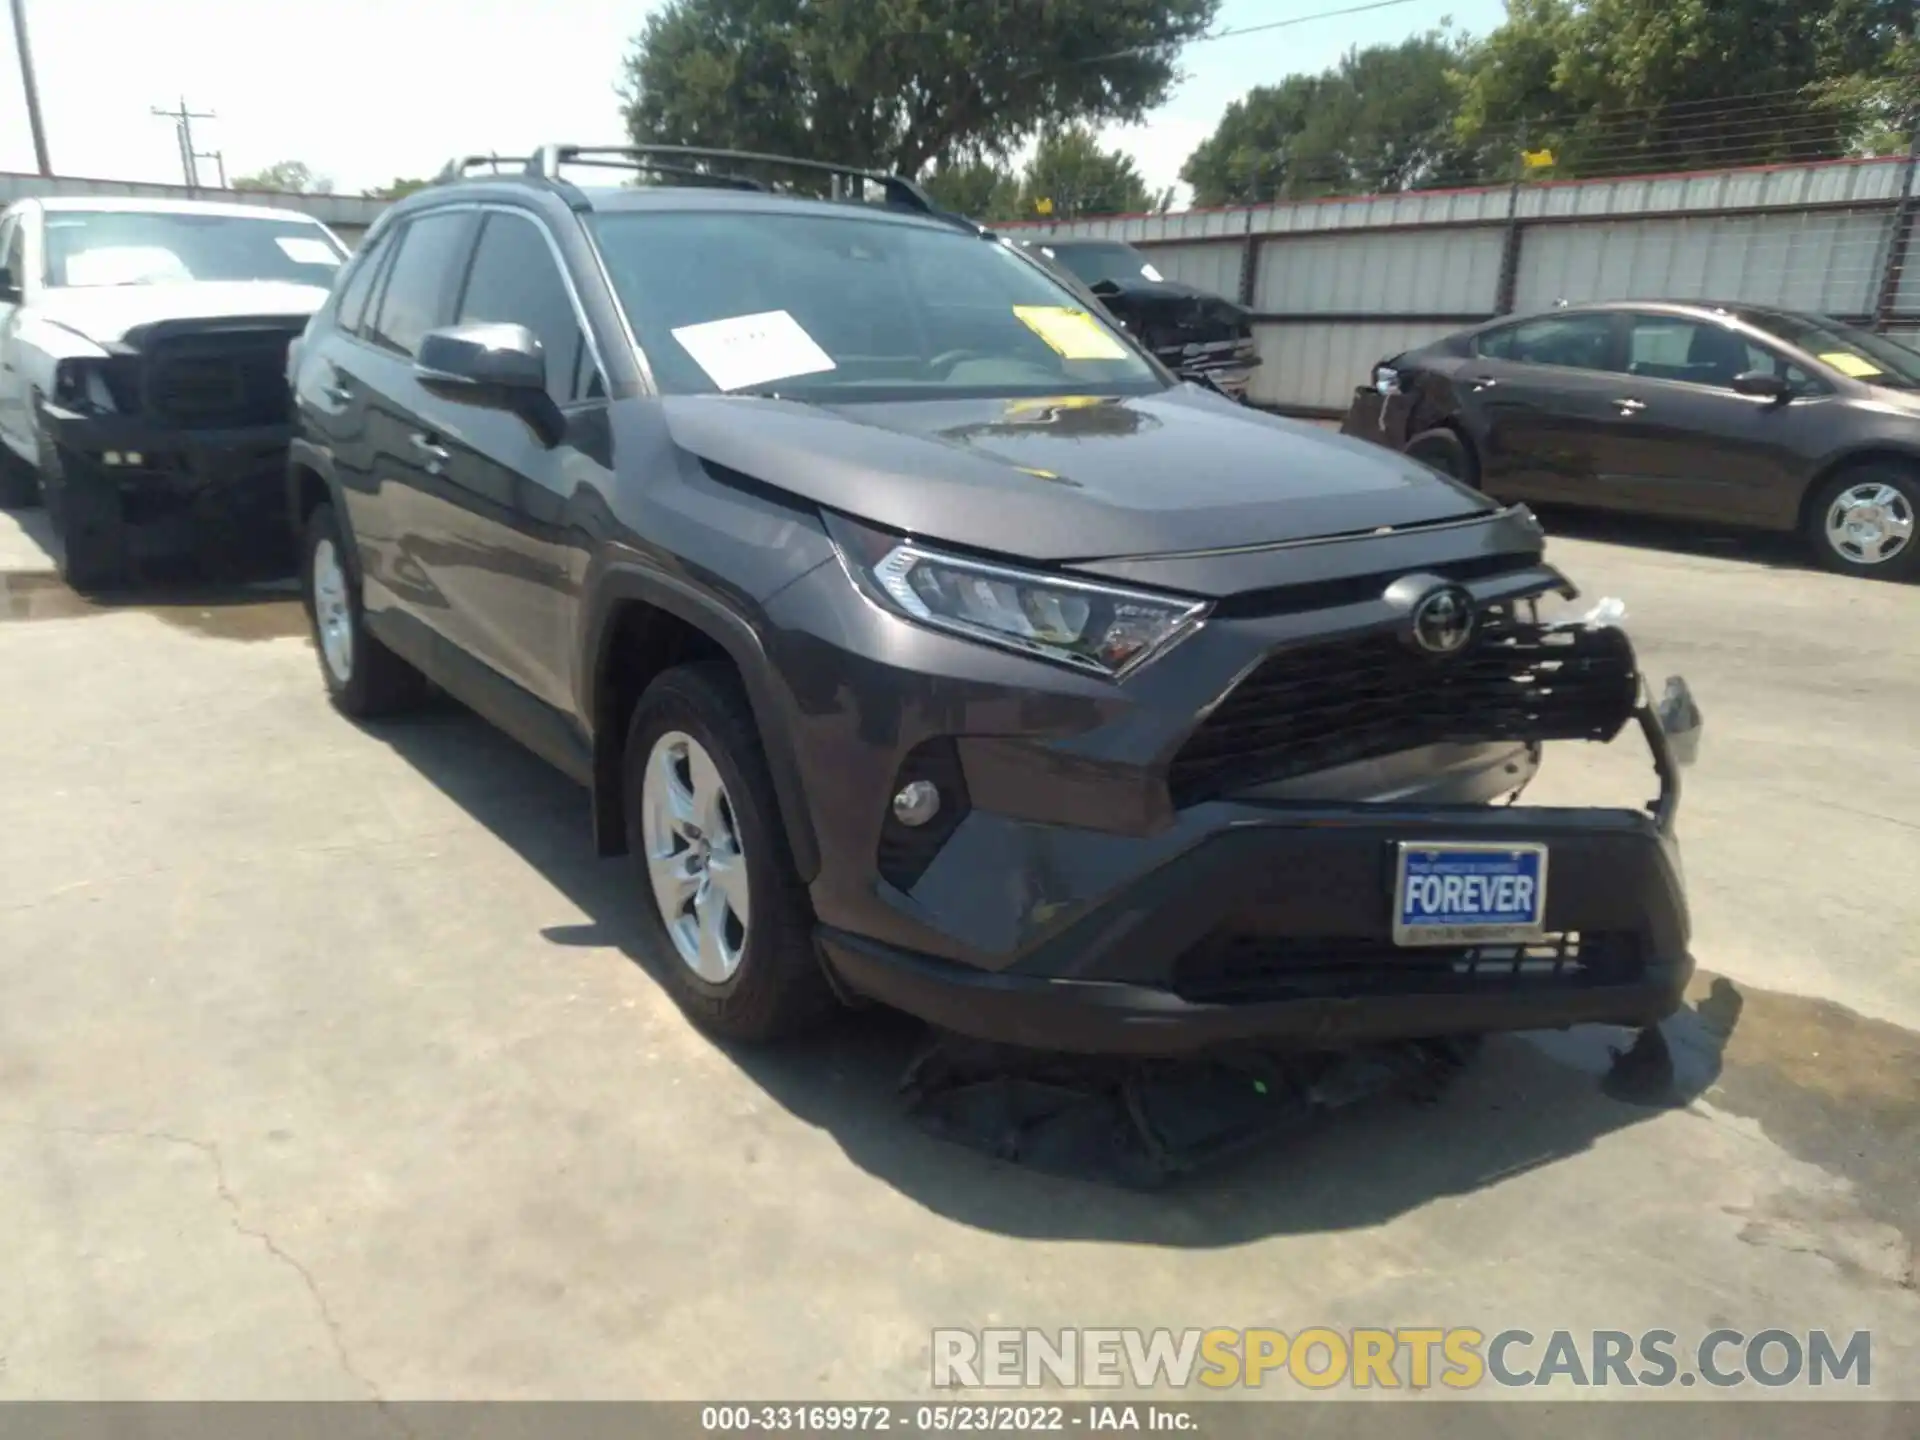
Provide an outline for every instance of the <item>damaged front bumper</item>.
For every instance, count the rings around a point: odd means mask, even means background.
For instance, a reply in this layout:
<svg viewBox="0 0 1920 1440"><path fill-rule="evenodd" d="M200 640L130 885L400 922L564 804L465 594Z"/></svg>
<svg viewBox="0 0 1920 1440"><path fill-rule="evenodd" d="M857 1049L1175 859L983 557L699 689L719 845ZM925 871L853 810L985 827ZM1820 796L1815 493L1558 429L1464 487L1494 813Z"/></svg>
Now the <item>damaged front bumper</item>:
<svg viewBox="0 0 1920 1440"><path fill-rule="evenodd" d="M292 426L285 423L226 428L184 429L165 426L140 416L82 412L47 403L41 407L42 439L56 447L59 485L69 495L85 490L88 514L104 514L123 530L127 550L134 561L193 557L224 571L279 572L289 568L293 554L285 532L285 473Z"/></svg>
<svg viewBox="0 0 1920 1440"><path fill-rule="evenodd" d="M1328 1049L1372 1042L1599 1023L1648 1026L1677 1010L1694 967L1675 825L1682 767L1697 754L1702 719L1683 680L1673 679L1657 700L1643 691L1633 714L1650 750L1660 792L1644 811L1434 803L1224 800L1195 808L1193 842L1003 970L982 970L826 927L819 938L831 969L844 988L967 1036L1030 1048L1096 1054L1170 1056L1233 1046ZM1552 861L1539 943L1445 946L1400 946L1394 939L1395 858L1401 847L1425 845L1543 846ZM1052 827L1019 827L1026 833L987 837L987 845L1045 873L1097 867L1115 840Z"/></svg>

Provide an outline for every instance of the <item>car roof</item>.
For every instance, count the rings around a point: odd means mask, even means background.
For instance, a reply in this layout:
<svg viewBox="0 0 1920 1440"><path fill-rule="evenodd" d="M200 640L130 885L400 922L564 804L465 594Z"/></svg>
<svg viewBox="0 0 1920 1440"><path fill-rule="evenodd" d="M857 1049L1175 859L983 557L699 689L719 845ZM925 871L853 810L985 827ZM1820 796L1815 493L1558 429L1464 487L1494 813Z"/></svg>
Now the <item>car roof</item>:
<svg viewBox="0 0 1920 1440"><path fill-rule="evenodd" d="M1478 330L1515 321L1550 317L1557 314L1641 311L1698 315L1726 315L1751 321L1754 317L1773 317L1810 321L1821 318L1810 313L1773 306L1733 301L1697 300L1627 299L1583 302L1498 317L1474 329Z"/></svg>
<svg viewBox="0 0 1920 1440"><path fill-rule="evenodd" d="M109 196L93 197L43 197L36 201L47 213L88 212L215 215L236 218L259 218L320 224L318 218L296 210L243 203L197 201Z"/></svg>
<svg viewBox="0 0 1920 1440"><path fill-rule="evenodd" d="M633 187L563 185L531 179L490 176L433 185L411 195L398 207L411 211L438 204L539 196L552 197L597 214L725 212L811 215L838 219L859 218L881 223L912 226L948 233L968 233L942 217L896 207L713 186L652 185Z"/></svg>

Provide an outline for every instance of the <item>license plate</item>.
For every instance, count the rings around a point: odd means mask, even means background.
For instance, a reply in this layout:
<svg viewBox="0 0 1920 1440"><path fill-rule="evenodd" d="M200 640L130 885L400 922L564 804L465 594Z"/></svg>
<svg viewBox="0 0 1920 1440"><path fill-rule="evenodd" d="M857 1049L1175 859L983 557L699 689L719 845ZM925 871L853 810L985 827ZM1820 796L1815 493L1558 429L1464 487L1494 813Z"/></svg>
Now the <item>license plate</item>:
<svg viewBox="0 0 1920 1440"><path fill-rule="evenodd" d="M1393 937L1397 945L1465 945L1530 941L1542 937L1549 854L1544 845L1400 842L1397 853Z"/></svg>

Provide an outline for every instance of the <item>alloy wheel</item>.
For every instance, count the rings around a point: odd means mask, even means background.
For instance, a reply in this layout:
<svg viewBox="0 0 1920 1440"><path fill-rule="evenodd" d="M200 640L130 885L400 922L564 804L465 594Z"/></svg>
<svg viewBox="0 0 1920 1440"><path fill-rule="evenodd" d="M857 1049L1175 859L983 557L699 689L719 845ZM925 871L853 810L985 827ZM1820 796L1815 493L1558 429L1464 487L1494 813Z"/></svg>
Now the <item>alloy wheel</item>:
<svg viewBox="0 0 1920 1440"><path fill-rule="evenodd" d="M331 675L341 686L350 683L353 674L354 640L347 579L335 543L330 539L321 539L315 547L312 563L312 585L315 622L323 657Z"/></svg>
<svg viewBox="0 0 1920 1440"><path fill-rule="evenodd" d="M1912 504L1897 488L1879 481L1866 481L1843 490L1830 503L1825 520L1826 540L1835 553L1856 564L1873 567L1885 563L1902 553L1913 543L1915 522Z"/></svg>
<svg viewBox="0 0 1920 1440"><path fill-rule="evenodd" d="M646 863L660 917L679 959L702 980L715 985L727 983L740 967L747 942L751 912L748 874L733 807L713 758L699 741L681 731L668 731L655 740L647 759L642 788L642 826Z"/></svg>

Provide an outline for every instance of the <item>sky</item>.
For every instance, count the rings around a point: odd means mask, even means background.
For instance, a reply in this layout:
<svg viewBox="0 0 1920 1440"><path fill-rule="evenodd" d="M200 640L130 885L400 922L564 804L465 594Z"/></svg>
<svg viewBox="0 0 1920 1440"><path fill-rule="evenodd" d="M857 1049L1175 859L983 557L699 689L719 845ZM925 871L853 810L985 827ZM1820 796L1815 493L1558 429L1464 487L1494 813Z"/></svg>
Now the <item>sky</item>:
<svg viewBox="0 0 1920 1440"><path fill-rule="evenodd" d="M56 174L178 183L183 178L174 126L150 111L181 102L218 118L195 122L195 148L222 151L230 177L283 160L300 160L350 194L405 176L429 176L455 153L522 153L547 140L617 143L624 136L615 86L631 41L657 0L333 0L321 7L282 0L25 0L50 154ZM1212 130L1227 104L1254 86L1326 68L1351 46L1405 38L1450 20L1468 33L1486 33L1504 15L1504 0L1409 0L1371 13L1322 19L1187 47L1181 62L1186 78L1144 125L1111 129L1107 140L1132 152L1150 186L1174 186L1183 160ZM0 171L32 172L35 167L12 32L0 8ZM1315 15L1353 0L1223 0L1216 31ZM212 162L201 162L202 181L213 179Z"/></svg>

